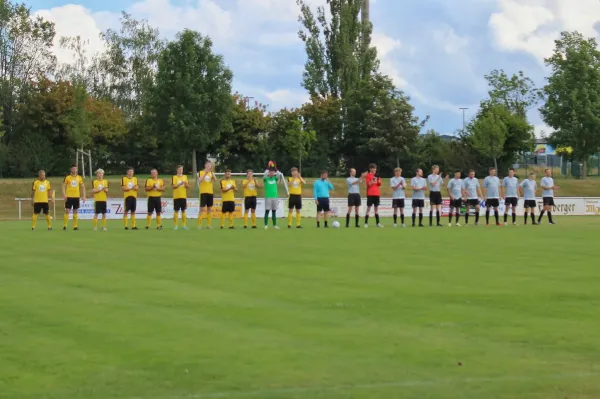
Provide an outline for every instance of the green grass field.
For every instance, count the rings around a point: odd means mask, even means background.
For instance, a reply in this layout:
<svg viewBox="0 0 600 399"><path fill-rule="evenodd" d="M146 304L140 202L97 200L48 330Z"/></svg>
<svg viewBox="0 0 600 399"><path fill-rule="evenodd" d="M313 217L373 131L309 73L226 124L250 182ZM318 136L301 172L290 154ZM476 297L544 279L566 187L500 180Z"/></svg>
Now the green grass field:
<svg viewBox="0 0 600 399"><path fill-rule="evenodd" d="M33 233L26 222L0 222L0 397L26 399L194 399L212 398L295 399L495 398L592 399L600 398L600 273L597 244L600 228L597 217L555 217L559 225L415 229L314 229L314 221L305 220L305 230L123 231L120 222L111 222L107 233L91 231L91 222L81 222L81 232L45 231L44 220Z"/></svg>

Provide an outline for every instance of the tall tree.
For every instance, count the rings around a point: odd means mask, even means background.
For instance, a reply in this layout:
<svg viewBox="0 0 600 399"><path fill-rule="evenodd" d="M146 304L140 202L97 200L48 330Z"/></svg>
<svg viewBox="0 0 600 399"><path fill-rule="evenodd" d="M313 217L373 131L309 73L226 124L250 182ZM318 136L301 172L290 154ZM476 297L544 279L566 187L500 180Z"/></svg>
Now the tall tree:
<svg viewBox="0 0 600 399"><path fill-rule="evenodd" d="M488 94L491 103L502 105L511 112L525 119L527 118L526 113L543 99L543 94L536 86L532 79L528 77L521 71L509 77L503 69L490 71L492 72L484 77L487 81L489 86Z"/></svg>
<svg viewBox="0 0 600 399"><path fill-rule="evenodd" d="M555 145L569 146L573 148L572 157L583 163L582 175L587 176L587 161L590 156L600 151L600 52L597 41L593 38L585 38L580 32L562 32L560 38L555 41L555 47L553 55L545 60L546 65L551 68L551 74L547 79L548 83L544 88L546 102L540 109L545 123L555 129L550 139Z"/></svg>
<svg viewBox="0 0 600 399"><path fill-rule="evenodd" d="M498 160L504 153L504 147L507 135L507 128L503 120L502 116L506 111L503 106L497 105L485 113L480 113L471 126L471 131L470 140L474 148L483 155L492 159L494 163L495 168L498 169Z"/></svg>
<svg viewBox="0 0 600 399"><path fill-rule="evenodd" d="M175 40L168 43L165 49L160 53L155 85L148 103L149 116L152 118L154 126L170 148L179 151L187 151L191 157L193 172L197 171L197 155L199 150L206 153L210 146L219 139L219 134L231 124L231 113L233 102L231 92L232 73L226 66L222 56L214 53L212 49L212 42L208 37L204 37L197 32L188 29L178 34Z"/></svg>

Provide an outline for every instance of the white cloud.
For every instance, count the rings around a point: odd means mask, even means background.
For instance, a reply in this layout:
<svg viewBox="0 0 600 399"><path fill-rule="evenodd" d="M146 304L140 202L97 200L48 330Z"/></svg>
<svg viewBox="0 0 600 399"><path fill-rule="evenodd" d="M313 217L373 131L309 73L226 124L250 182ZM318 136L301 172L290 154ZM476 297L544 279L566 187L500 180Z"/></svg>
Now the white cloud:
<svg viewBox="0 0 600 399"><path fill-rule="evenodd" d="M380 71L384 74L389 76L397 87L405 88L407 84L406 80L401 76L400 71L392 56L394 52L402 47L402 44L400 40L396 39L379 32L374 32L372 36L372 45L376 48L380 62Z"/></svg>
<svg viewBox="0 0 600 399"><path fill-rule="evenodd" d="M280 89L273 91L269 92L265 92L264 95L269 101L272 110L280 109L286 107L296 107L301 105L305 103L309 100L309 94L304 90L300 90Z"/></svg>
<svg viewBox="0 0 600 399"><path fill-rule="evenodd" d="M454 29L450 26L447 25L433 31L433 35L434 41L442 48L445 53L450 55L459 53L462 50L469 45L470 41L469 37L463 37L456 33Z"/></svg>

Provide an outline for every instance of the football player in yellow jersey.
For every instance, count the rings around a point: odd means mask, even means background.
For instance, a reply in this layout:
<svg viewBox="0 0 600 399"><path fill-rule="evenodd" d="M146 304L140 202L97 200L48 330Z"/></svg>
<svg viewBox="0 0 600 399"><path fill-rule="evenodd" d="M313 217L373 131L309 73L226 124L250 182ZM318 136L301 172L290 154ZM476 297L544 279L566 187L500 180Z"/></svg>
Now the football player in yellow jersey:
<svg viewBox="0 0 600 399"><path fill-rule="evenodd" d="M288 178L289 185L288 224L288 229L292 229L293 212L295 208L296 214L296 228L301 228L301 220L302 198L302 185L307 183L301 176L297 168L291 168L292 177Z"/></svg>
<svg viewBox="0 0 600 399"><path fill-rule="evenodd" d="M258 181L254 179L253 171L248 169L246 179L242 180L242 185L244 189L244 229L248 229L248 218L249 212L251 215L252 225L252 229L256 229L256 218L257 196L257 188L260 187Z"/></svg>
<svg viewBox="0 0 600 399"><path fill-rule="evenodd" d="M162 208L162 194L165 190L165 185L163 180L158 178L158 171L154 167L151 171L151 178L146 180L145 189L148 197L147 208L148 213L147 216L147 223L146 230L150 229L152 215L156 211L157 229L162 231L162 220L161 216Z"/></svg>
<svg viewBox="0 0 600 399"><path fill-rule="evenodd" d="M78 230L78 210L80 206L80 197L83 204L86 200L86 192L83 180L78 174L78 166L72 166L70 175L66 176L62 185L62 191L65 202L65 209L63 230L67 230L69 215L72 209L73 215L73 224L74 230Z"/></svg>
<svg viewBox="0 0 600 399"><path fill-rule="evenodd" d="M92 183L92 192L94 196L94 209L93 228L95 232L97 230L98 220L98 215L101 214L102 216L102 232L107 230L106 225L107 197L108 189L109 185L108 180L104 179L104 170L99 168L96 172L96 179Z"/></svg>
<svg viewBox="0 0 600 399"><path fill-rule="evenodd" d="M32 230L35 230L39 214L43 211L47 222L48 230L52 231L51 218L49 214L49 201L55 202L52 193L51 183L46 179L45 171L41 169L38 173L38 179L33 182L32 187L32 203L33 207L32 226Z"/></svg>
<svg viewBox="0 0 600 399"><path fill-rule="evenodd" d="M172 177L172 182L174 205L174 230L178 230L178 214L181 210L182 226L183 230L187 230L187 217L186 213L187 205L187 189L189 185L187 176L183 174L184 166L179 165L176 170L176 175Z"/></svg>
<svg viewBox="0 0 600 399"><path fill-rule="evenodd" d="M127 216L129 212L130 216L131 214L132 230L138 230L136 223L136 215L137 201L138 179L134 175L134 168L130 167L127 170L127 175L124 177L122 179L121 185L124 197L124 209L123 218L124 226L125 230L128 230L128 221Z"/></svg>
<svg viewBox="0 0 600 399"><path fill-rule="evenodd" d="M231 179L231 170L227 169L225 172L224 178L220 182L222 194L221 226L221 230L224 228L224 222L227 214L229 218L229 229L234 229L233 222L233 214L235 210L235 192L237 189L235 181Z"/></svg>
<svg viewBox="0 0 600 399"><path fill-rule="evenodd" d="M213 166L211 162L205 162L205 170L198 172L198 179L200 190L200 206L198 218L198 228L202 228L202 222L204 214L206 212L207 224L207 228L211 229L212 217L212 209L214 202L214 192L213 183L217 180L213 170ZM205 206L206 207L206 211L204 211Z"/></svg>

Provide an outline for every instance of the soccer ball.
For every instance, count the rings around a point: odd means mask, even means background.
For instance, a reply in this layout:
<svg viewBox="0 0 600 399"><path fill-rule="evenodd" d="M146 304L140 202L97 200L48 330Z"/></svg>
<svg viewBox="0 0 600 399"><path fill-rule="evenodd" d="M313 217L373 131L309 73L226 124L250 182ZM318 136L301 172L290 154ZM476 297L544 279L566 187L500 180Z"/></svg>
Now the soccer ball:
<svg viewBox="0 0 600 399"><path fill-rule="evenodd" d="M231 189L232 185L231 184L227 184L226 189Z"/></svg>
<svg viewBox="0 0 600 399"><path fill-rule="evenodd" d="M332 224L333 228L340 228L340 223L338 221L334 221Z"/></svg>

